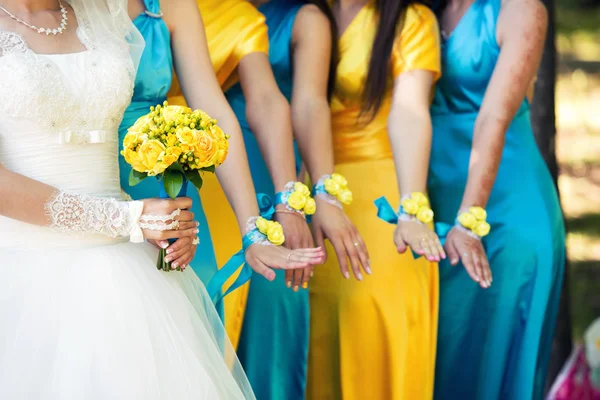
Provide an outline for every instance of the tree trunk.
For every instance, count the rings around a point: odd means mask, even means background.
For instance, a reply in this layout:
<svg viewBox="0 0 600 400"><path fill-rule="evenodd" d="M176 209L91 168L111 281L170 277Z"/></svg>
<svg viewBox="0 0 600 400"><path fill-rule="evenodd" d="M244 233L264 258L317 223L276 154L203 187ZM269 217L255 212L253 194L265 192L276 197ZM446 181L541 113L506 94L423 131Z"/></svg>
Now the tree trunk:
<svg viewBox="0 0 600 400"><path fill-rule="evenodd" d="M535 88L533 103L531 108L532 112L532 121L537 143L555 181L557 184L558 172L558 167L555 150L556 127L555 122L555 88L557 64L556 59L554 4L554 0L542 0L548 10L549 21L547 38ZM570 312L570 303L568 273L568 268L565 268L563 288L561 296L558 319L554 337L546 388L548 389L554 381L560 370L569 356L572 349L572 336Z"/></svg>

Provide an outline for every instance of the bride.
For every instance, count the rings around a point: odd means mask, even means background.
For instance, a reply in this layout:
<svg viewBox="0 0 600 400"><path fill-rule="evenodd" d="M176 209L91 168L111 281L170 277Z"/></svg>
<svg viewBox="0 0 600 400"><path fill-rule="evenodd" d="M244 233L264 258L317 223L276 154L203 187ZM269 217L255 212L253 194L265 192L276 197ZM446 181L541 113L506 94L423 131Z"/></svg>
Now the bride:
<svg viewBox="0 0 600 400"><path fill-rule="evenodd" d="M165 273L155 269L157 250L142 239L157 240L196 236L197 226L192 217L190 199L128 201L121 198L117 153L117 129L131 97L137 61L144 44L128 17L125 0L0 0L0 255L0 399L245 399L254 397L205 290L192 270ZM245 256L264 271L265 267L298 268L319 262L319 249L289 251L275 246L250 246ZM162 218L163 224L150 226L141 223L150 216ZM259 212L251 192L248 208Z"/></svg>

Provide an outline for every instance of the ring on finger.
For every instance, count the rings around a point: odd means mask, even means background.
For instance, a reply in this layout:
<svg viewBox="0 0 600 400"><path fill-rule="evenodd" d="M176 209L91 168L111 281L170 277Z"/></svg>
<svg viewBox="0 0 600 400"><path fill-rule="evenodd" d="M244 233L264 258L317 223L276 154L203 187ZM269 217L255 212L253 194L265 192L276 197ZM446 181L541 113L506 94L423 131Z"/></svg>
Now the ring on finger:
<svg viewBox="0 0 600 400"><path fill-rule="evenodd" d="M464 252L462 255L464 256L462 257L466 257L470 255L469 254L468 252Z"/></svg>
<svg viewBox="0 0 600 400"><path fill-rule="evenodd" d="M356 247L360 246L359 245L359 242L355 242L352 244Z"/></svg>
<svg viewBox="0 0 600 400"><path fill-rule="evenodd" d="M286 261L290 261L291 255L292 257L292 252L289 252L286 258Z"/></svg>

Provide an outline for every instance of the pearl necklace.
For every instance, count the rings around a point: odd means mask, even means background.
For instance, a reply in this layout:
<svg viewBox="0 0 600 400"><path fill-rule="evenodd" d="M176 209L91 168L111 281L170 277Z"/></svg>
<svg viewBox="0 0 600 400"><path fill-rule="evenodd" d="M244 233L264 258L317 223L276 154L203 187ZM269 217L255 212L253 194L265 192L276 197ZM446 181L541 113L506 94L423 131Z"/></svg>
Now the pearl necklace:
<svg viewBox="0 0 600 400"><path fill-rule="evenodd" d="M24 21L19 18L2 6L0 6L0 9L7 13L9 17L18 22L26 26L40 34L44 34L48 35L53 34L53 35L62 34L65 29L66 29L67 25L68 16L67 15L67 9L65 8L60 0L58 0L62 17L61 18L61 22L59 27L55 29L45 28L41 28L30 24Z"/></svg>

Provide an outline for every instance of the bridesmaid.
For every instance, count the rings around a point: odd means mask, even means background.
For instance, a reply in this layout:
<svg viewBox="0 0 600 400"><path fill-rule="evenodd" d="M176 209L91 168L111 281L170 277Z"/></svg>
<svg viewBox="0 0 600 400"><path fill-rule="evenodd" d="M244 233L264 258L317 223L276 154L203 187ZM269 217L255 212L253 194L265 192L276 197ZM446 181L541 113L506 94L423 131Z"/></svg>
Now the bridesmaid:
<svg viewBox="0 0 600 400"><path fill-rule="evenodd" d="M254 181L258 193L272 194L276 191L281 191L288 182L296 180L296 173L289 105L279 90L270 67L268 57L268 36L264 16L245 0L196 0L203 15L211 60L220 85L224 92L239 82L249 100L246 112L247 118L242 119L244 129L252 128L261 151L267 162L261 167L272 177ZM215 178L207 175L202 193L211 234L214 240L217 263L222 266L241 246L241 235L233 228L234 216L226 201L223 191ZM310 231L305 220L289 213L276 213L276 218L283 226L286 236L285 246L293 249L312 246ZM176 76L168 100L175 104L185 104ZM256 169L256 156L260 157L256 148L249 152L251 168ZM244 291L237 290L225 303L226 307ZM299 270L294 278L298 286L304 274ZM235 346L238 339L234 334L232 340ZM277 281L283 280L283 274L278 274ZM229 332L230 326L226 319L226 326ZM235 313L242 312L235 306Z"/></svg>
<svg viewBox="0 0 600 400"><path fill-rule="evenodd" d="M356 273L356 280L346 280L335 268L331 259L317 271L311 282L311 325L308 382L308 399L320 399L430 399L433 393L438 287L437 262L444 254L432 230L423 224L407 221L398 235L398 249L393 248L386 239L393 236L394 228L381 222L373 212L375 199L384 194L393 204L399 204L398 181L401 193L425 192L431 126L429 120L429 96L440 73L439 32L435 15L424 5L396 0L338 0L332 3L339 33L339 62L331 106L335 169L350 182L355 201L345 210L363 236L371 258L372 277ZM406 244L427 256L415 259L411 253L397 254L406 250ZM398 175L389 137L404 143L393 143L398 156Z"/></svg>
<svg viewBox="0 0 600 400"><path fill-rule="evenodd" d="M546 31L547 12L539 0L451 0L439 12L445 40L442 47L444 75L438 85L431 111L434 129L429 181L432 205L437 219L453 227L448 233L445 245L450 261L440 263L440 306L435 399L542 399L565 262L565 233L557 193L549 172L537 148L532 131L527 90L536 73L541 57ZM487 208L487 221L492 228L486 237L488 227L483 208Z"/></svg>
<svg viewBox="0 0 600 400"><path fill-rule="evenodd" d="M265 17L269 32L269 60L280 90L291 104L293 127L308 170L315 181L320 177L333 171L333 155L331 147L330 117L327 98L331 53L331 24L324 13L315 6L299 0L281 0L259 1L252 2ZM265 285L265 280L253 280L250 285L246 304L239 302L239 312L231 316L243 315L242 311L246 305L238 354L258 397L262 399L305 399L305 393L309 324L307 291L292 293L282 285ZM251 162L251 170L255 184L272 193L272 183L255 138L245 117L247 102L242 82L227 90L226 95L242 125L245 142ZM345 264L347 251L340 242L352 236L360 238L341 209L325 203L317 196L318 207L313 222L319 226L319 233L324 232L330 240L336 243L336 250L343 258ZM366 250L352 247L351 252L352 262L358 265L359 253L363 260L367 259ZM273 344L268 348L257 345L267 336ZM286 285L297 290L292 276L286 276ZM266 322L264 314L273 317ZM323 2L322 10L330 11ZM309 276L304 276L305 283Z"/></svg>
<svg viewBox="0 0 600 400"><path fill-rule="evenodd" d="M178 71L185 79L188 97L193 107L202 109L220 120L220 126L231 135L229 154L227 161L219 167L218 174L221 180L227 183L225 190L235 207L237 220L232 223L244 232L248 218L258 214L257 204L254 200L254 189L251 183L244 146L234 139L241 137L240 128L234 115L219 87L212 71L206 46L202 21L193 0L179 0L166 2L168 6L162 10L158 0L129 0L129 14L144 37L146 44L137 74L132 102L127 109L119 130L120 143L128 128L141 116L149 112L149 106L164 102L171 83L174 60L185 60L185 65L175 62ZM245 252L254 270L268 278L274 278L275 274L269 267L292 266L287 260L295 261L288 251L274 246L252 246ZM148 179L133 188L128 185L128 178L131 167L124 161L123 157L119 157L122 188L135 199L158 196L159 187L156 180ZM196 271L203 271L209 268L217 270L211 245L205 246L191 264ZM168 250L179 249L169 254L175 262L181 260L185 264L195 252L189 250L193 243L178 241ZM196 220L207 226L197 190L190 190L187 195L193 199L193 210ZM319 251L305 253L311 256L308 264L318 263L322 258ZM200 233L201 239L210 244L210 235ZM179 34L181 25L185 27L185 34ZM190 52L188 48L195 45L196 50ZM303 261L299 265L306 267L307 263Z"/></svg>
<svg viewBox="0 0 600 400"><path fill-rule="evenodd" d="M270 65L268 53L269 40L265 18L253 5L244 0L196 0L205 20L209 49L214 70L241 124L249 158L253 180L258 192L272 196L288 182L297 180L292 141L292 130L289 103L282 94ZM225 297L225 326L234 345L239 343L238 356L259 399L303 398L305 384L308 337L308 292L298 289L302 283L306 287L310 275L307 271L289 277L286 285L284 273L277 274L275 286L261 279L252 279L251 284ZM240 235L232 227L233 216L218 183L208 177L201 192L219 264L223 264L241 245ZM283 226L289 241L284 244L292 249L312 245L312 237L305 219L284 209L274 215ZM287 11L275 11L276 24L268 27L276 36L276 56L281 57L281 62L289 63L289 51L282 43L290 43L291 30L297 8ZM179 94L175 83L170 97ZM249 293L247 316L244 303ZM269 339L269 345L264 344L265 337ZM173 102L180 102L175 96Z"/></svg>

